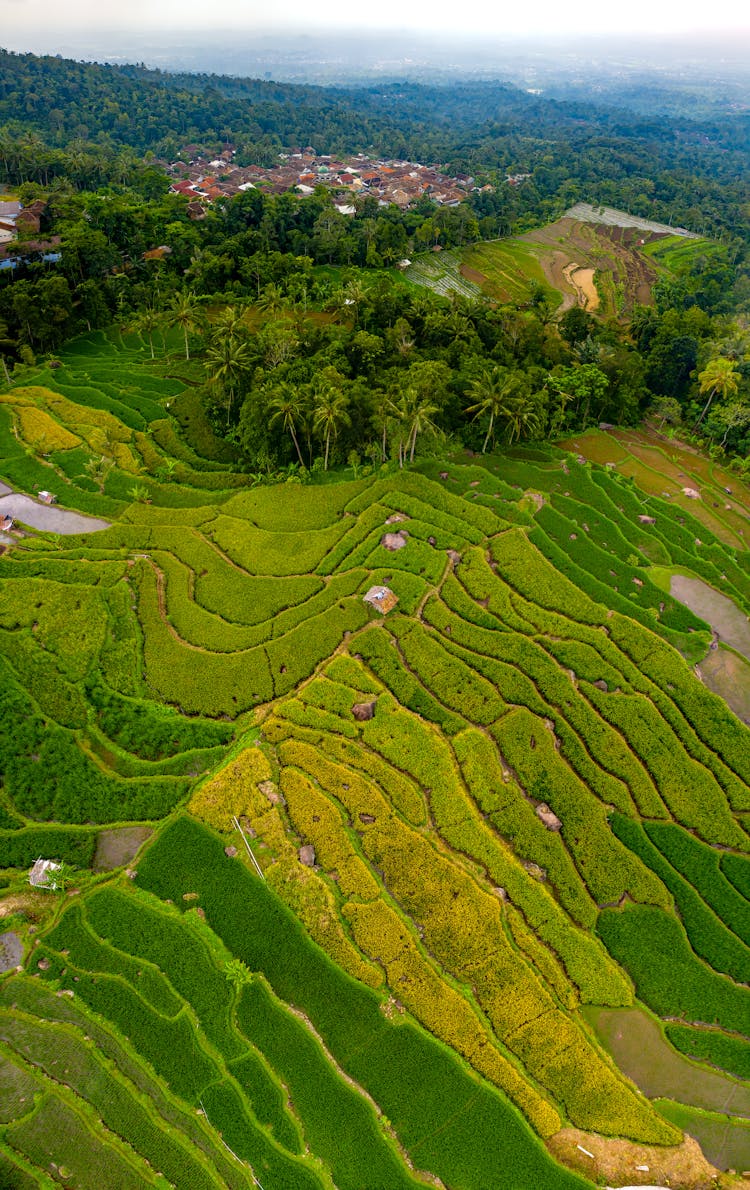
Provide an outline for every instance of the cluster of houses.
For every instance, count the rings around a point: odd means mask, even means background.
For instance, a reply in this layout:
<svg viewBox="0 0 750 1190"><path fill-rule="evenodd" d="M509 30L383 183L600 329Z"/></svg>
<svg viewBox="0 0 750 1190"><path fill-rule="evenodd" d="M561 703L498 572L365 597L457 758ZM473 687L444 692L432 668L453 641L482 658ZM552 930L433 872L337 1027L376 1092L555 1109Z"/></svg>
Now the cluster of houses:
<svg viewBox="0 0 750 1190"><path fill-rule="evenodd" d="M18 200L0 200L0 270L12 270L17 268L20 259L32 256L41 258L45 263L56 263L60 258L60 253L55 251L60 242L59 236L43 239L39 237L42 216L47 204L42 200L37 200L24 207Z"/></svg>
<svg viewBox="0 0 750 1190"><path fill-rule="evenodd" d="M279 164L269 168L257 165L241 166L234 163L235 150L228 148L219 157L209 160L197 146L189 145L184 152L191 160L162 163L172 180L171 190L188 198L191 217L200 218L205 212L205 206L220 197L229 197L250 189L257 189L270 194L279 194L291 191L303 196L311 195L317 187L324 186L338 194L337 207L342 214L354 214L356 207L353 201L356 196L373 195L382 206L394 204L404 209L427 197L436 204L456 206L476 187L474 178L467 175L447 176L434 167L406 161L378 160L363 154L344 159L316 154L312 148L280 155Z"/></svg>

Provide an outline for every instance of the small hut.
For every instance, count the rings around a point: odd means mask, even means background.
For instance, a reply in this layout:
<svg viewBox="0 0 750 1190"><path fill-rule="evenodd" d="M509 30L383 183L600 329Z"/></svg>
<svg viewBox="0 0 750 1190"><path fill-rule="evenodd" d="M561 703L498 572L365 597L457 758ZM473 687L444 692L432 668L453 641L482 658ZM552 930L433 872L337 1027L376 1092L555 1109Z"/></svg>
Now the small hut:
<svg viewBox="0 0 750 1190"><path fill-rule="evenodd" d="M50 860L38 858L31 870L29 874L29 883L36 888L57 890L57 884L55 880L54 873L60 870L61 865Z"/></svg>
<svg viewBox="0 0 750 1190"><path fill-rule="evenodd" d="M12 516L8 514L0 514L0 531L8 532L13 528L14 520Z"/></svg>
<svg viewBox="0 0 750 1190"><path fill-rule="evenodd" d="M50 492L45 490L40 490L38 493L38 497L41 502L48 505L56 504L57 496Z"/></svg>
<svg viewBox="0 0 750 1190"><path fill-rule="evenodd" d="M396 606L398 602L398 598L391 589L385 586L372 586L363 597L363 601L379 613L385 615Z"/></svg>

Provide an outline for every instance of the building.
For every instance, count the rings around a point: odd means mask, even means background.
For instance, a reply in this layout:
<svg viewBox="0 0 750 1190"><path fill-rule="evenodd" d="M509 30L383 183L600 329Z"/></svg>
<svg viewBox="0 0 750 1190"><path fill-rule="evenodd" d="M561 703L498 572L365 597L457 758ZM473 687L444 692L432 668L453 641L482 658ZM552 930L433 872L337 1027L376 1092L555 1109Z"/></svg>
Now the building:
<svg viewBox="0 0 750 1190"><path fill-rule="evenodd" d="M38 858L31 870L29 874L29 883L36 888L57 890L57 885L55 881L54 873L60 871L61 865L50 860Z"/></svg>
<svg viewBox="0 0 750 1190"><path fill-rule="evenodd" d="M385 586L372 586L363 597L363 601L369 606L384 616L398 604L398 598L392 590Z"/></svg>

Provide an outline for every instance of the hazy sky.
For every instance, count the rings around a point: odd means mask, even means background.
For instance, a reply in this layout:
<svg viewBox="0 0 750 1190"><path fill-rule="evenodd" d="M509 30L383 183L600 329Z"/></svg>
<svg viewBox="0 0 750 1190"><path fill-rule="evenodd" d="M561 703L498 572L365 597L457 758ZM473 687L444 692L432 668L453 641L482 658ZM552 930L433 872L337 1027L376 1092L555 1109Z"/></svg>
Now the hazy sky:
<svg viewBox="0 0 750 1190"><path fill-rule="evenodd" d="M343 30L356 28L403 29L425 33L459 31L469 34L605 34L614 32L668 34L680 35L699 30L725 31L750 29L750 4L745 0L627 0L623 4L604 0L577 0L572 4L559 0L474 0L473 5L447 0L370 0L365 5L352 0L214 0L132 0L123 5L101 0L68 0L63 6L52 0L0 0L0 44L8 48L33 50L37 44L48 51L51 31L58 30L67 43L73 33L101 34L108 30L166 31L172 29L183 32L202 29L265 29L294 30L333 28Z"/></svg>

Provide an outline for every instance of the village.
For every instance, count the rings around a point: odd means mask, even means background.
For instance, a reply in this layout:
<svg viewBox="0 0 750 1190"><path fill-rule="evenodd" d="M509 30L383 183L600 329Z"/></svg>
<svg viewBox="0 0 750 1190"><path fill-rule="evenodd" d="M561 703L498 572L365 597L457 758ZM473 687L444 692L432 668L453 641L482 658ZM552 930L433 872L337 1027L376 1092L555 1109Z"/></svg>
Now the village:
<svg viewBox="0 0 750 1190"><path fill-rule="evenodd" d="M338 194L337 209L343 214L355 214L355 197L373 196L380 206L396 205L403 210L425 198L441 205L456 206L478 187L473 176L462 174L448 176L435 167L407 161L374 159L365 154L342 158L316 154L311 147L280 155L280 163L269 168L258 165L240 166L233 161L237 151L229 147L216 158L208 159L197 145L188 145L184 151L190 161L160 162L172 180L171 190L188 198L193 216L200 218L207 203L255 188L270 195L292 192L304 197L313 194L316 188L322 186Z"/></svg>

